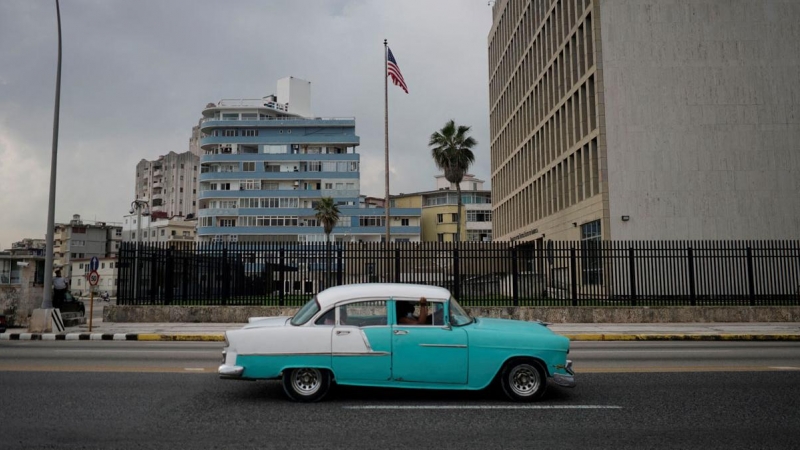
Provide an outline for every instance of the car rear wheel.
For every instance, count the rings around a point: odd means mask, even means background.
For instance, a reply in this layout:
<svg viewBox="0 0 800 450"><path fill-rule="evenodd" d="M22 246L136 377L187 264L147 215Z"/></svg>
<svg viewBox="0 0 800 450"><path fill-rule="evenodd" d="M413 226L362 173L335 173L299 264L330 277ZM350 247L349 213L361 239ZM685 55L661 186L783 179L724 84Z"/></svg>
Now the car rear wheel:
<svg viewBox="0 0 800 450"><path fill-rule="evenodd" d="M282 381L283 387L286 394L289 398L295 401L306 402L315 402L321 400L327 393L330 387L330 373L325 370L314 368L299 368L284 371Z"/></svg>
<svg viewBox="0 0 800 450"><path fill-rule="evenodd" d="M541 398L545 391L546 387L546 376L540 364L530 361L512 361L506 365L501 375L501 385L504 392L511 400L521 402L529 402Z"/></svg>

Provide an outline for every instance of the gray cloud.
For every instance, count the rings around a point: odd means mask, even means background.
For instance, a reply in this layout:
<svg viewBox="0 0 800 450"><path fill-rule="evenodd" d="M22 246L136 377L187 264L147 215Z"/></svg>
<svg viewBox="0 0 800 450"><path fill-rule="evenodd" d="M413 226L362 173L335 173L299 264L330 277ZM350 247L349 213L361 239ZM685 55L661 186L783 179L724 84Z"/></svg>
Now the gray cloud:
<svg viewBox="0 0 800 450"><path fill-rule="evenodd" d="M190 133L206 103L226 98L256 98L274 92L277 79L290 75L312 81L312 111L319 116L355 116L362 158L362 193L382 197L384 160L383 39L387 37L410 89L409 96L390 83L389 93L392 193L432 189L436 172L427 147L428 136L450 119L473 127L473 136L479 141L473 173L488 180L490 174L486 45L492 10L482 1L447 0L359 1L272 1L240 0L227 2L176 0L65 0L61 2L63 45L61 117L59 145L56 221L66 221L75 212L90 220L120 221L133 199L135 166L139 160L187 150ZM45 233L57 44L54 1L46 0L12 0L0 2L0 211L4 219L0 234L0 249L23 237L43 237Z"/></svg>

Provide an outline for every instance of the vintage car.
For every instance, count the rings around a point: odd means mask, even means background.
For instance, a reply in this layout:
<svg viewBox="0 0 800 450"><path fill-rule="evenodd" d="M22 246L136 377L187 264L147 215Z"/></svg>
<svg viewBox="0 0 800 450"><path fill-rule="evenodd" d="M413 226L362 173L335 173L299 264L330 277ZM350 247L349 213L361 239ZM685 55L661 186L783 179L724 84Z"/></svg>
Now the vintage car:
<svg viewBox="0 0 800 450"><path fill-rule="evenodd" d="M251 380L280 379L287 396L296 401L318 401L326 395L332 383L343 385L425 389L480 390L498 381L507 396L514 401L532 401L541 397L549 382L566 387L575 387L572 363L568 358L569 339L554 333L540 322L470 317L447 289L425 285L376 283L338 286L322 291L302 307L295 316L251 318L243 328L226 332L223 362L217 371L222 378ZM424 296L425 307L419 306ZM419 319L420 310L425 316Z"/></svg>

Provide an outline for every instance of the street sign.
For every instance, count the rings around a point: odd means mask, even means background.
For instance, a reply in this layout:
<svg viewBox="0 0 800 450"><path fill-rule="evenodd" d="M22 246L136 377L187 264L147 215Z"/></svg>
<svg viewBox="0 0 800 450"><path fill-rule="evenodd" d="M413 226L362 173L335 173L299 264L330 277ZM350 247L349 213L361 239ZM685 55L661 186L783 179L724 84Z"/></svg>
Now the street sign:
<svg viewBox="0 0 800 450"><path fill-rule="evenodd" d="M91 258L89 266L90 266L89 269L91 271L97 271L99 268L99 260L96 256Z"/></svg>
<svg viewBox="0 0 800 450"><path fill-rule="evenodd" d="M93 286L97 285L100 279L98 272L93 270L93 271L89 273L88 278L89 283Z"/></svg>

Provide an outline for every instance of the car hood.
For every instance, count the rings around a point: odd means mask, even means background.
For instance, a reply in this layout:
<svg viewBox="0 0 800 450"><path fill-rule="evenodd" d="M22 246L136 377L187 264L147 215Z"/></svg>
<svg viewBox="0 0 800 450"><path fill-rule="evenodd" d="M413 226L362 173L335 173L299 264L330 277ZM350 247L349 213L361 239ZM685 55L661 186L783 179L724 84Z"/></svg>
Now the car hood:
<svg viewBox="0 0 800 450"><path fill-rule="evenodd" d="M542 334L554 334L553 332L540 322L531 322L518 320L489 318L478 317L473 326L477 329L483 330L502 331L517 331Z"/></svg>
<svg viewBox="0 0 800 450"><path fill-rule="evenodd" d="M286 326L291 318L291 316L277 316L273 317L252 317L248 319L248 324L242 328L254 328L271 327L275 327Z"/></svg>

